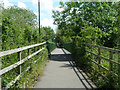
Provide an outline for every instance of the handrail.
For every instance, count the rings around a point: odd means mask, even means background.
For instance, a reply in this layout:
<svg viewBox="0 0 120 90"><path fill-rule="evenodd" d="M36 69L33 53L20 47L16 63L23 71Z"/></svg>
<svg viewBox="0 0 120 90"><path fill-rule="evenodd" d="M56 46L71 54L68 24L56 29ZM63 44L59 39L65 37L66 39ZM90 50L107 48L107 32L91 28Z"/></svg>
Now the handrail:
<svg viewBox="0 0 120 90"><path fill-rule="evenodd" d="M88 51L86 52L90 53L94 55L107 61L109 61L117 65L120 65L120 63L117 62L112 60L113 59L108 59L100 55L98 55L92 52Z"/></svg>
<svg viewBox="0 0 120 90"><path fill-rule="evenodd" d="M19 48L6 51L0 52L0 57L9 55L14 53L18 53L18 62L15 63L2 69L1 71L0 69L0 75L2 75L11 70L17 67L19 67L19 74L14 80L10 81L10 83L5 87L8 88L14 84L15 82L16 84L17 79L18 81L20 77L27 71L31 68L30 66L28 67L27 68L25 71L21 72L21 64L23 64L24 63L32 57L36 55L40 52L46 48L44 47L42 47L45 43L46 45L46 42L44 42L42 43L36 44L28 46L22 47ZM28 56L23 59L21 59L21 52L25 50L28 50ZM35 48L38 47L39 45L39 50L35 51L37 50L35 49L34 53L30 54L30 50L31 48ZM39 60L37 60L33 63L35 63ZM41 50L40 47L40 45L41 46Z"/></svg>
<svg viewBox="0 0 120 90"><path fill-rule="evenodd" d="M45 48L41 49L30 55L20 61L18 61L18 62L7 67L1 70L0 71L0 75L1 75L13 69L22 64L29 59L44 49Z"/></svg>
<svg viewBox="0 0 120 90"><path fill-rule="evenodd" d="M114 57L114 53L117 53L119 58L120 50L106 47L102 46L95 45L89 44L85 44L86 47L97 47L98 53L97 51L97 55L96 53L91 50L93 49L89 50L86 50L86 52L91 53L89 54L93 55L99 59L97 60L93 60L92 57L90 61L97 65L99 68L99 69L102 68L106 71L108 71L112 74L110 75L114 75L116 77L120 78L120 73L117 73L114 72L114 68L113 65L115 65L119 68L118 69L117 68L118 72L120 71L120 60L118 60L118 62L114 60L113 55ZM109 58L107 58L101 55L101 49L103 49L109 51ZM109 68L105 68L101 63L101 59L105 60L109 62ZM120 86L120 83L119 84Z"/></svg>
<svg viewBox="0 0 120 90"><path fill-rule="evenodd" d="M8 55L22 51L28 49L39 46L45 44L46 44L46 42L42 42L44 43L41 43L33 45L22 47L19 48L6 51L0 52L0 57Z"/></svg>
<svg viewBox="0 0 120 90"><path fill-rule="evenodd" d="M120 52L120 50L119 49L115 49L102 46L94 45L90 44L86 44L86 46L98 47L98 48L107 50L115 52Z"/></svg>

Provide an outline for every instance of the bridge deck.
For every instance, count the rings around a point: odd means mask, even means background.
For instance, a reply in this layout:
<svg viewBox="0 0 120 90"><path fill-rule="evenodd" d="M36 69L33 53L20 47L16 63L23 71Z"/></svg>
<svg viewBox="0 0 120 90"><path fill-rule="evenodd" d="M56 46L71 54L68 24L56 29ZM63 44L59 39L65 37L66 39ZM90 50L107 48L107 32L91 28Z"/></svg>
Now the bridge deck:
<svg viewBox="0 0 120 90"><path fill-rule="evenodd" d="M36 84L34 88L90 88L95 87L95 86L91 84L91 82L87 79L88 81L88 83L85 79L85 78L89 78L80 70L80 71L75 67L73 66L71 56L70 58L70 53L64 49L58 48L56 48L51 54L50 60L47 64L44 71L44 75L39 78L37 83Z"/></svg>

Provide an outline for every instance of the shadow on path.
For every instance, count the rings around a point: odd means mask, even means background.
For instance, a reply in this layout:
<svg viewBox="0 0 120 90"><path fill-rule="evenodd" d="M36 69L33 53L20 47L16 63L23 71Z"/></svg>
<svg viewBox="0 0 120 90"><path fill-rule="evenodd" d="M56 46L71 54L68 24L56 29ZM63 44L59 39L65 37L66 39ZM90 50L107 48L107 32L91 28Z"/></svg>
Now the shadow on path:
<svg viewBox="0 0 120 90"><path fill-rule="evenodd" d="M87 90L90 89L95 89L96 88L91 82L82 70L81 71L78 67L74 66L74 62L71 57L71 54L66 53L67 52L63 49L61 50L65 53L64 54L51 54L50 59L50 60L55 61L60 61L58 62L66 61L70 63L68 64L66 64L60 67L71 67L74 71L81 82L84 86L86 90L87 88Z"/></svg>
<svg viewBox="0 0 120 90"><path fill-rule="evenodd" d="M53 54L50 56L50 60L57 61L69 61L71 57L71 55L69 54Z"/></svg>
<svg viewBox="0 0 120 90"><path fill-rule="evenodd" d="M69 59L69 64L70 62L71 66L73 66L73 69L76 74L77 75L79 79L85 87L87 89L95 89L97 87L95 86L94 86L90 80L88 82L88 77L84 74L83 73L82 69L81 71L76 65L75 67L72 59L70 61ZM85 80L89 86L91 88L88 88L88 87L84 82L83 80ZM63 48L62 50L65 54L66 56L67 54ZM81 76L81 74L83 78L82 80L80 76ZM76 69L75 70L75 68L76 68ZM79 76L79 74L80 74L80 75ZM90 82L91 82L91 83L90 84Z"/></svg>

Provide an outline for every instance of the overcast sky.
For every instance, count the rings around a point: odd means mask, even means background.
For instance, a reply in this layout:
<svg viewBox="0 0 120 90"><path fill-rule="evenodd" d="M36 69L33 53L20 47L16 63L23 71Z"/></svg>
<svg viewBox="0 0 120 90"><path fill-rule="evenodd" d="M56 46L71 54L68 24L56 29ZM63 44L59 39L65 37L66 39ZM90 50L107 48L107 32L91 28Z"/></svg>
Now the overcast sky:
<svg viewBox="0 0 120 90"><path fill-rule="evenodd" d="M59 10L59 11L62 9L59 9L59 3L60 1L64 1L64 2L69 0L40 0L41 6L40 11L41 9L41 14L40 12L41 16L41 25L44 26L49 26L53 28L54 30L55 32L55 29L58 27L54 25L53 25L52 10ZM32 10L38 17L38 0L5 0L3 1L4 3L4 7L7 8L7 7L15 5L21 8L26 8Z"/></svg>

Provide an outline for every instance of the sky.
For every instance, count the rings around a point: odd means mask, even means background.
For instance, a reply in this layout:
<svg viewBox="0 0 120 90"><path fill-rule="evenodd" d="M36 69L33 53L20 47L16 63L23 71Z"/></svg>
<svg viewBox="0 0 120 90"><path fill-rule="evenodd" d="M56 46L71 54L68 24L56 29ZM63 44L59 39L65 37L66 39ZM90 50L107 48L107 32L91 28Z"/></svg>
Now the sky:
<svg viewBox="0 0 120 90"><path fill-rule="evenodd" d="M61 1L66 2L67 1L71 1L69 0L40 0L40 14L41 18L40 16L41 25L44 26L50 26L56 33L57 26L53 24L52 11L52 10L56 10L61 11L63 10L59 8L59 2ZM10 6L16 5L17 6L21 8L29 9L32 10L38 17L38 0L3 0L4 6L6 8Z"/></svg>
<svg viewBox="0 0 120 90"><path fill-rule="evenodd" d="M69 0L40 0L40 21L42 26L50 26L55 32L57 28L57 26L53 24L52 11L53 10L57 10L61 11L61 9L59 7L59 2L62 1L64 2ZM3 0L4 6L6 8L10 7L11 6L15 5L21 8L29 9L32 10L38 17L38 0Z"/></svg>

